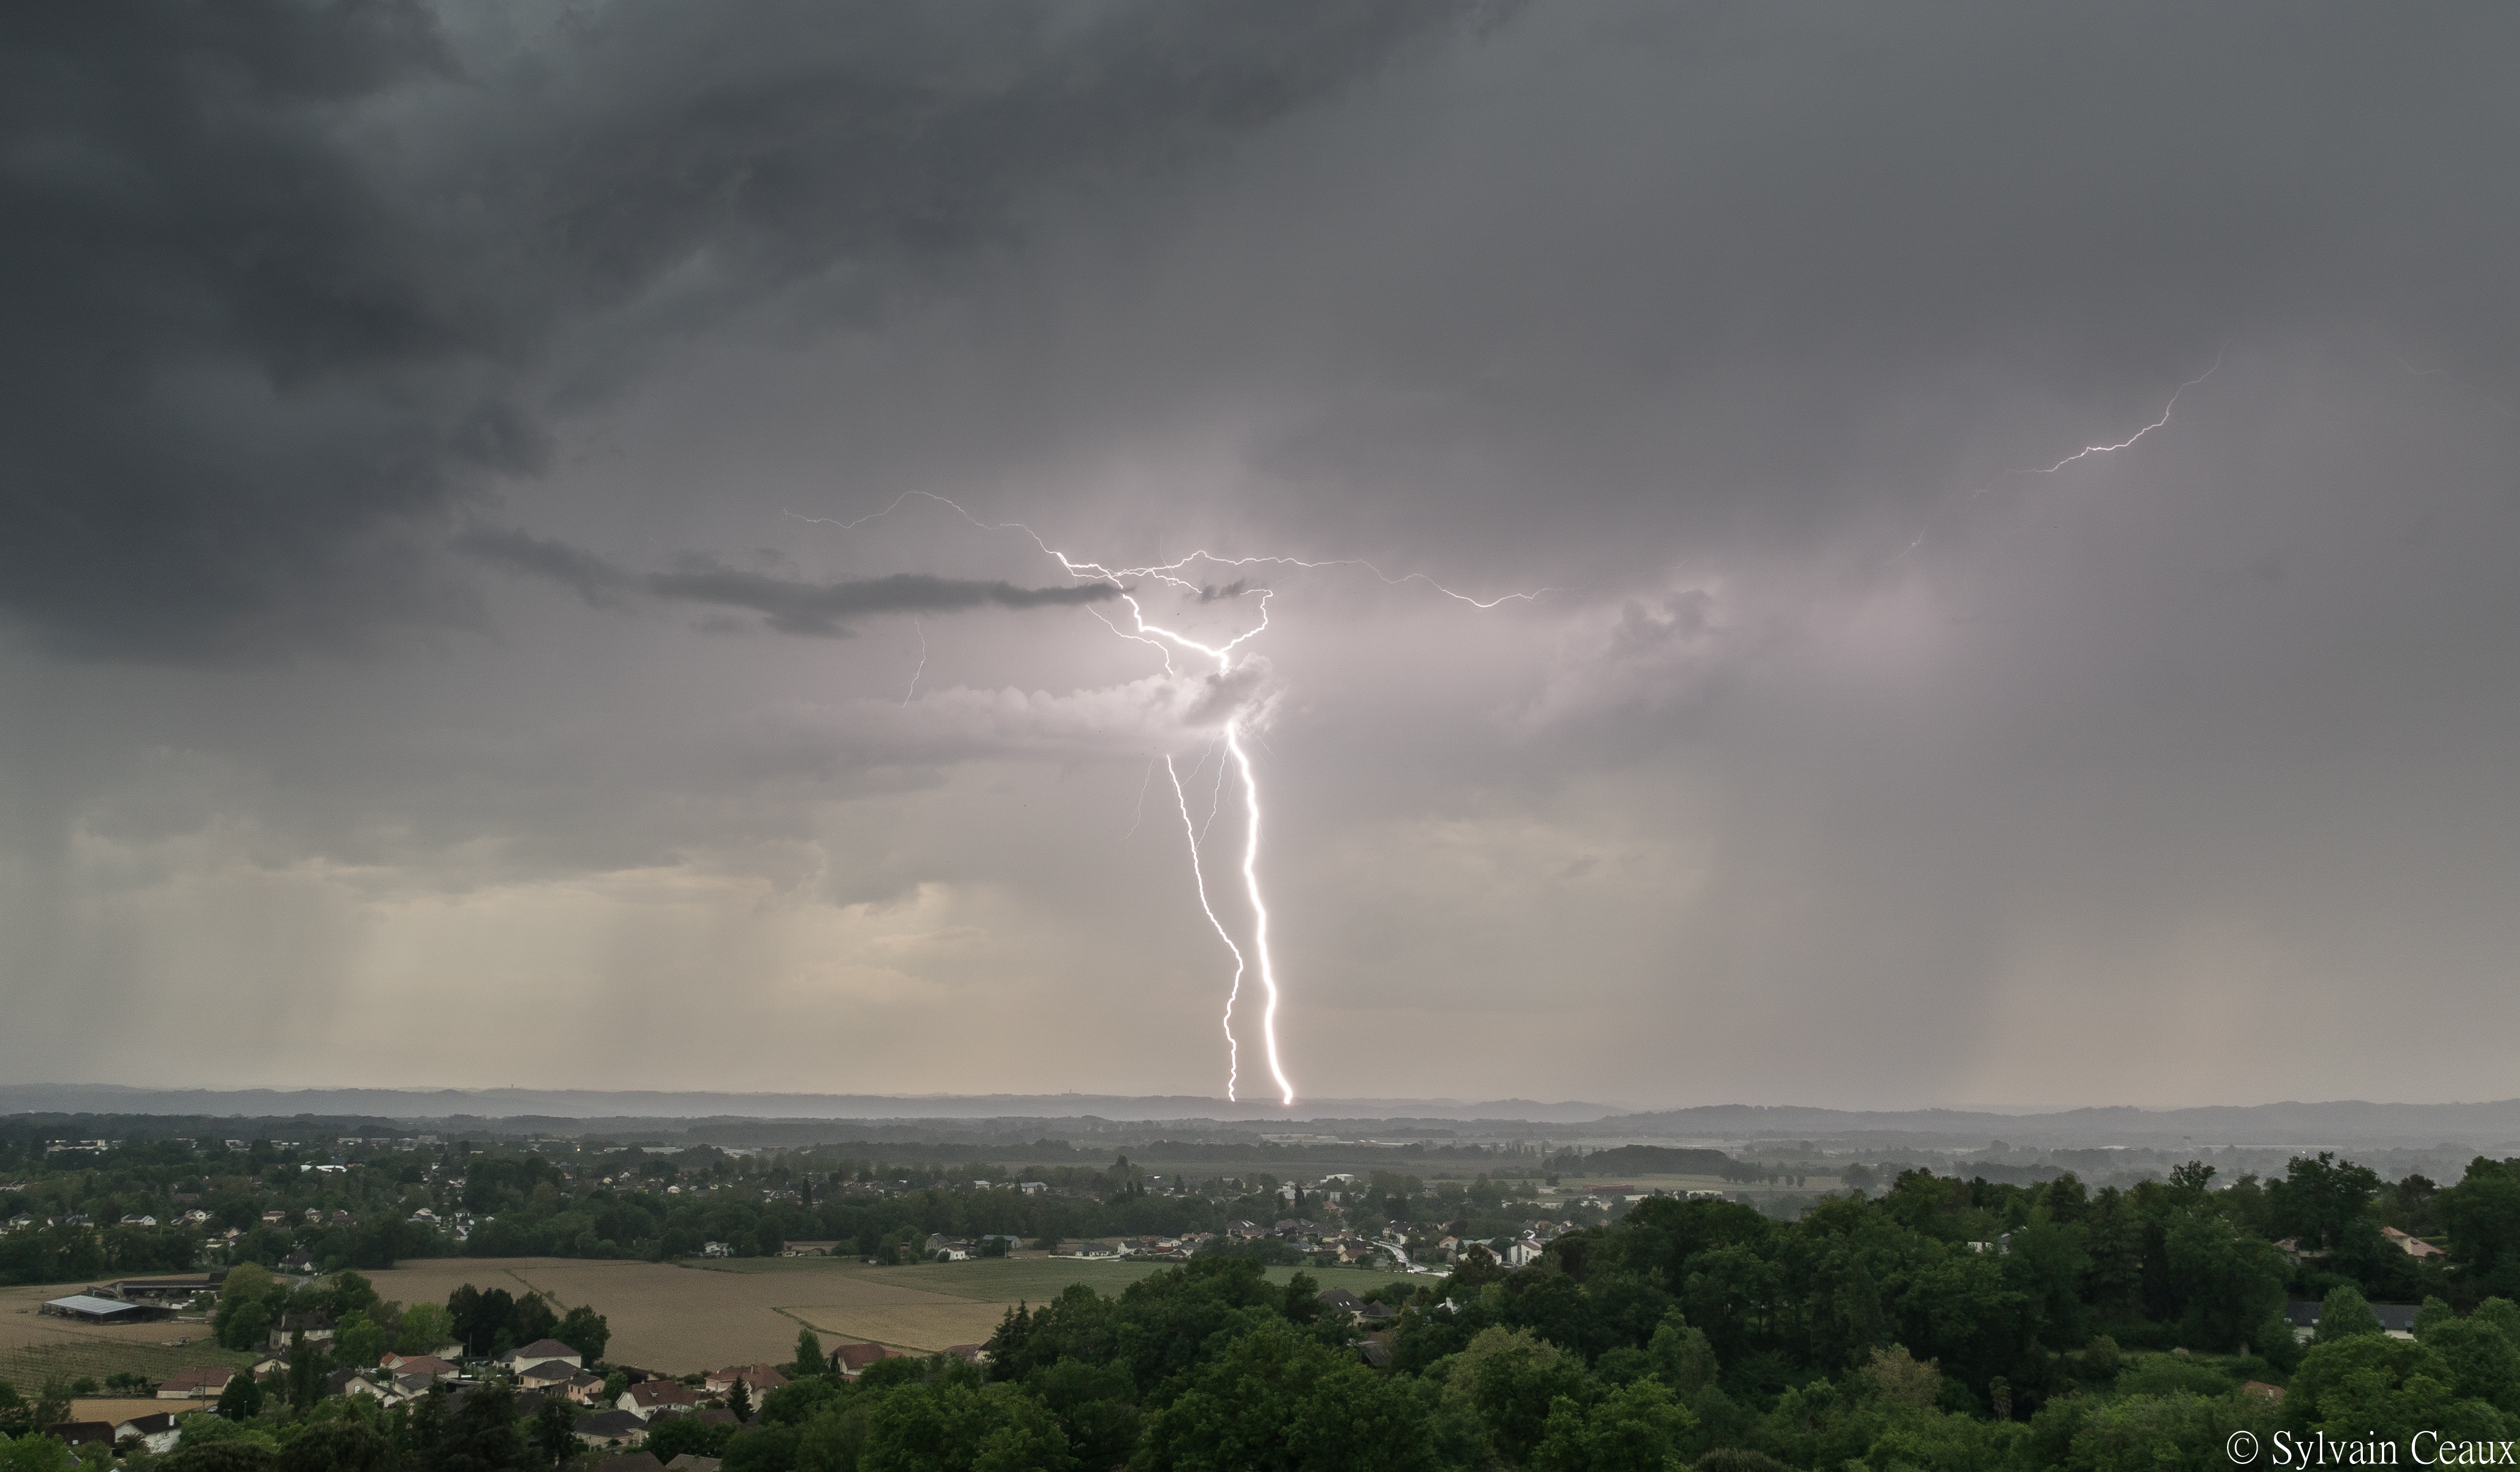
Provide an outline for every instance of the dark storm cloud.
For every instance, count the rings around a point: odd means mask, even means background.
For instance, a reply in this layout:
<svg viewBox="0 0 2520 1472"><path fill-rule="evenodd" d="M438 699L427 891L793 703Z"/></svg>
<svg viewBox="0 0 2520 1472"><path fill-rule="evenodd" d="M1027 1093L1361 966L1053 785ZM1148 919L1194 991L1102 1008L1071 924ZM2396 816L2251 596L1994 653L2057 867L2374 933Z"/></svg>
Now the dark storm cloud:
<svg viewBox="0 0 2520 1472"><path fill-rule="evenodd" d="M788 579L713 564L702 558L678 571L639 574L579 549L507 528L475 527L458 537L458 546L485 559L561 582L595 606L617 606L637 596L750 610L761 614L769 627L782 633L828 638L847 637L846 619L885 613L946 613L991 607L1017 609L1080 605L1115 600L1124 591L1116 584L1097 582L1064 587L1032 588L995 580L965 580L911 573L829 583Z"/></svg>
<svg viewBox="0 0 2520 1472"><path fill-rule="evenodd" d="M467 600L430 556L452 509L544 464L555 336L674 296L683 310L719 311L816 272L858 271L873 301L956 254L1013 238L1024 203L1059 191L1117 190L1353 79L1460 11L1442 0L1254 5L1124 4L1061 10L992 1L908 6L616 4L569 14L433 9L402 0L211 5L107 4L13 10L0 35L0 269L8 281L0 358L0 606L58 649L142 658L246 657L399 619L463 616Z"/></svg>

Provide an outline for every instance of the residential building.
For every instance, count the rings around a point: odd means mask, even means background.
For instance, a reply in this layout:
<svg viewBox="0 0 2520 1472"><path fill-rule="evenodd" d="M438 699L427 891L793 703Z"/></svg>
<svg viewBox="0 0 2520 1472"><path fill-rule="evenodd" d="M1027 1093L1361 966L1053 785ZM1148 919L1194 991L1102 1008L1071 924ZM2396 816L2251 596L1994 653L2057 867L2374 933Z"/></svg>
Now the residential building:
<svg viewBox="0 0 2520 1472"><path fill-rule="evenodd" d="M777 1367L766 1362L757 1362L749 1365L730 1366L710 1372L704 1376L703 1389L708 1395L723 1396L731 1394L734 1384L740 1379L745 1384L748 1394L756 1405L765 1394L786 1384L788 1379Z"/></svg>
<svg viewBox="0 0 2520 1472"><path fill-rule="evenodd" d="M572 1369L584 1368L582 1353L575 1348L558 1340L545 1338L512 1352L498 1359L499 1365L514 1372L529 1365L555 1360L564 1362Z"/></svg>
<svg viewBox="0 0 2520 1472"><path fill-rule="evenodd" d="M610 1409L580 1416L573 1424L573 1432L581 1443L592 1448L614 1447L635 1447L645 1439L647 1429L645 1420L633 1412L622 1409Z"/></svg>
<svg viewBox="0 0 2520 1472"><path fill-rule="evenodd" d="M156 1395L159 1400L182 1400L214 1399L224 1391L235 1370L222 1366L183 1368L159 1383Z"/></svg>
<svg viewBox="0 0 2520 1472"><path fill-rule="evenodd" d="M330 1343L337 1327L329 1316L319 1313L284 1314L270 1331L270 1348L283 1351L290 1346L294 1335L302 1330L308 1344Z"/></svg>
<svg viewBox="0 0 2520 1472"><path fill-rule="evenodd" d="M661 1412L686 1411L697 1408L698 1398L688 1388L672 1380L652 1379L628 1386L614 1403L618 1408L633 1413L645 1421Z"/></svg>
<svg viewBox="0 0 2520 1472"><path fill-rule="evenodd" d="M846 1343L832 1351L831 1361L843 1379L854 1380L868 1367L883 1359L892 1357L893 1352L878 1344Z"/></svg>
<svg viewBox="0 0 2520 1472"><path fill-rule="evenodd" d="M2388 1337L2409 1341L2413 1340L2416 1305L2370 1304L2370 1308ZM2292 1300L2287 1303L2285 1311L2297 1340L2305 1342L2313 1338L2323 1310L2321 1302L2309 1300Z"/></svg>
<svg viewBox="0 0 2520 1472"><path fill-rule="evenodd" d="M115 1424L113 1430L113 1443L118 1446L128 1439L137 1438L151 1454L160 1455L171 1452L180 1442L181 1431L172 1412L156 1412L126 1419Z"/></svg>
<svg viewBox="0 0 2520 1472"><path fill-rule="evenodd" d="M2383 1227L2382 1232L2383 1237L2408 1255L2419 1259L2442 1257L2447 1255L2443 1249L2413 1236L2394 1227Z"/></svg>

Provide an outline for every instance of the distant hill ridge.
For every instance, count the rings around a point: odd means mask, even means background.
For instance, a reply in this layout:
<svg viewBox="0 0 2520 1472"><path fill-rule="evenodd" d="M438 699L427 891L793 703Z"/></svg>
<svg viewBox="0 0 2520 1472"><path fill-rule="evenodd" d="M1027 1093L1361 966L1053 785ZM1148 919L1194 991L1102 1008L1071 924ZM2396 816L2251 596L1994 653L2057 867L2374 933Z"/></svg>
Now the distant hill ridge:
<svg viewBox="0 0 2520 1472"><path fill-rule="evenodd" d="M1828 1141L1830 1148L1982 1148L1995 1139L2028 1147L2132 1147L2200 1151L2228 1145L2318 1149L2452 1145L2494 1155L2520 1154L2520 1099L2448 1103L2385 1103L2346 1100L2153 1109L2120 1106L2013 1111L1983 1109L1855 1110L1794 1105L1719 1104L1636 1112L1585 1101L1308 1098L1289 1108L1193 1095L1026 1094L922 1095L656 1091L347 1089L149 1089L116 1085L0 1085L0 1115L185 1116L206 1118L355 1117L410 1125L474 1128L489 1121L567 1133L607 1120L641 1129L670 1121L850 1121L896 1129L921 1121L976 1124L1056 1119L1080 1138L1118 1125L1168 1123L1349 1137L1463 1132L1569 1143L1577 1139L1759 1148L1759 1142Z"/></svg>

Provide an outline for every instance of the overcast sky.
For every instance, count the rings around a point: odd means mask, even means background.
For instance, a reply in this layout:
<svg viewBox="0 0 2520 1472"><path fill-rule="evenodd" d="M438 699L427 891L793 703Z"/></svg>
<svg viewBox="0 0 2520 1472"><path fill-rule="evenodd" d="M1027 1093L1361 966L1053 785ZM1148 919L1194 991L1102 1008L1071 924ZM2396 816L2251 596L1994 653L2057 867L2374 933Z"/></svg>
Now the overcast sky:
<svg viewBox="0 0 2520 1472"><path fill-rule="evenodd" d="M0 25L0 879L1 1073L23 1081L1221 1093L1233 958L1198 907L1181 807L1190 804L1219 921L1249 951L1240 789L1219 741L1239 733L1257 779L1283 1066L1300 1094L1890 1105L2506 1098L2520 1004L2520 178L2512 7L1296 3L341 5L22 7ZM1238 647L1232 667L1130 640L1125 587L1156 625ZM1316 560L1080 579L1044 549L1117 568L1217 555ZM1263 1068L1251 977L1237 1025L1246 1093Z"/></svg>

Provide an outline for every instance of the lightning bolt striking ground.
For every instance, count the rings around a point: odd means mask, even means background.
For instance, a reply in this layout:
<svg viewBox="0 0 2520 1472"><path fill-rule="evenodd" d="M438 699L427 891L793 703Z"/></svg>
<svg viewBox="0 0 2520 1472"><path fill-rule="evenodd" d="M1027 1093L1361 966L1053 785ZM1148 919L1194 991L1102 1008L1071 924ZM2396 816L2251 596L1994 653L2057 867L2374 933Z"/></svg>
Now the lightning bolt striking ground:
<svg viewBox="0 0 2520 1472"><path fill-rule="evenodd" d="M1173 758L1167 753L1164 763L1176 791L1179 810L1185 825L1196 890L1202 910L1235 959L1235 971L1224 1012L1224 1030L1229 1052L1228 1101L1236 1101L1238 1077L1238 1046L1233 1030L1232 1019L1245 966L1244 955L1215 913L1205 891L1199 847L1199 834L1193 825L1184 789ZM1286 1101L1292 1102L1290 1091Z"/></svg>
<svg viewBox="0 0 2520 1472"><path fill-rule="evenodd" d="M1133 566L1114 566L1071 558L1052 547L1023 522L985 522L949 498L924 491L906 492L881 510L845 520L787 513L795 519L849 530L886 516L914 497L937 502L981 530L1019 530L1077 581L1109 583L1129 609L1131 627L1124 627L1093 608L1086 609L1119 637L1156 648L1168 675L1178 674L1172 656L1175 649L1213 660L1219 679L1233 672L1236 648L1269 628L1272 590L1236 584L1220 593L1184 575L1194 563L1227 568L1277 566L1300 568L1362 567L1389 586L1420 582L1449 598L1486 611L1514 601L1530 602L1555 590L1545 588L1482 599L1454 590L1419 572L1393 577L1363 558L1310 559L1282 556L1227 558L1198 549L1169 562ZM1256 968L1265 996L1261 1024L1270 1072L1285 1106L1294 1103L1294 1090L1282 1066L1275 1025L1281 998L1269 943L1270 916L1260 879L1262 804L1255 767L1242 738L1246 710L1238 709L1223 724L1222 738L1241 780L1246 826L1241 871L1254 921L1249 958L1218 915L1206 890L1200 849L1203 834L1192 822L1181 777L1171 754L1164 757L1190 845L1194 884L1202 910L1237 963L1223 1018L1229 1053L1228 1099L1236 1102L1238 1083L1238 1044L1232 1027L1244 972ZM1136 594L1148 581L1208 601L1257 595L1260 617L1255 625L1220 645L1208 645L1148 620ZM1220 762L1218 778L1220 794L1225 772Z"/></svg>
<svg viewBox="0 0 2520 1472"><path fill-rule="evenodd" d="M1250 759L1240 743L1238 722L1228 722L1225 731L1228 747L1239 768L1245 791L1247 811L1246 844L1242 870L1255 917L1254 936L1261 979L1266 997L1263 1018L1264 1035L1272 1073L1282 1092L1284 1104L1292 1105L1294 1093L1280 1065L1274 1023L1280 1000L1267 940L1269 919L1256 871L1259 851L1261 816L1258 790Z"/></svg>

